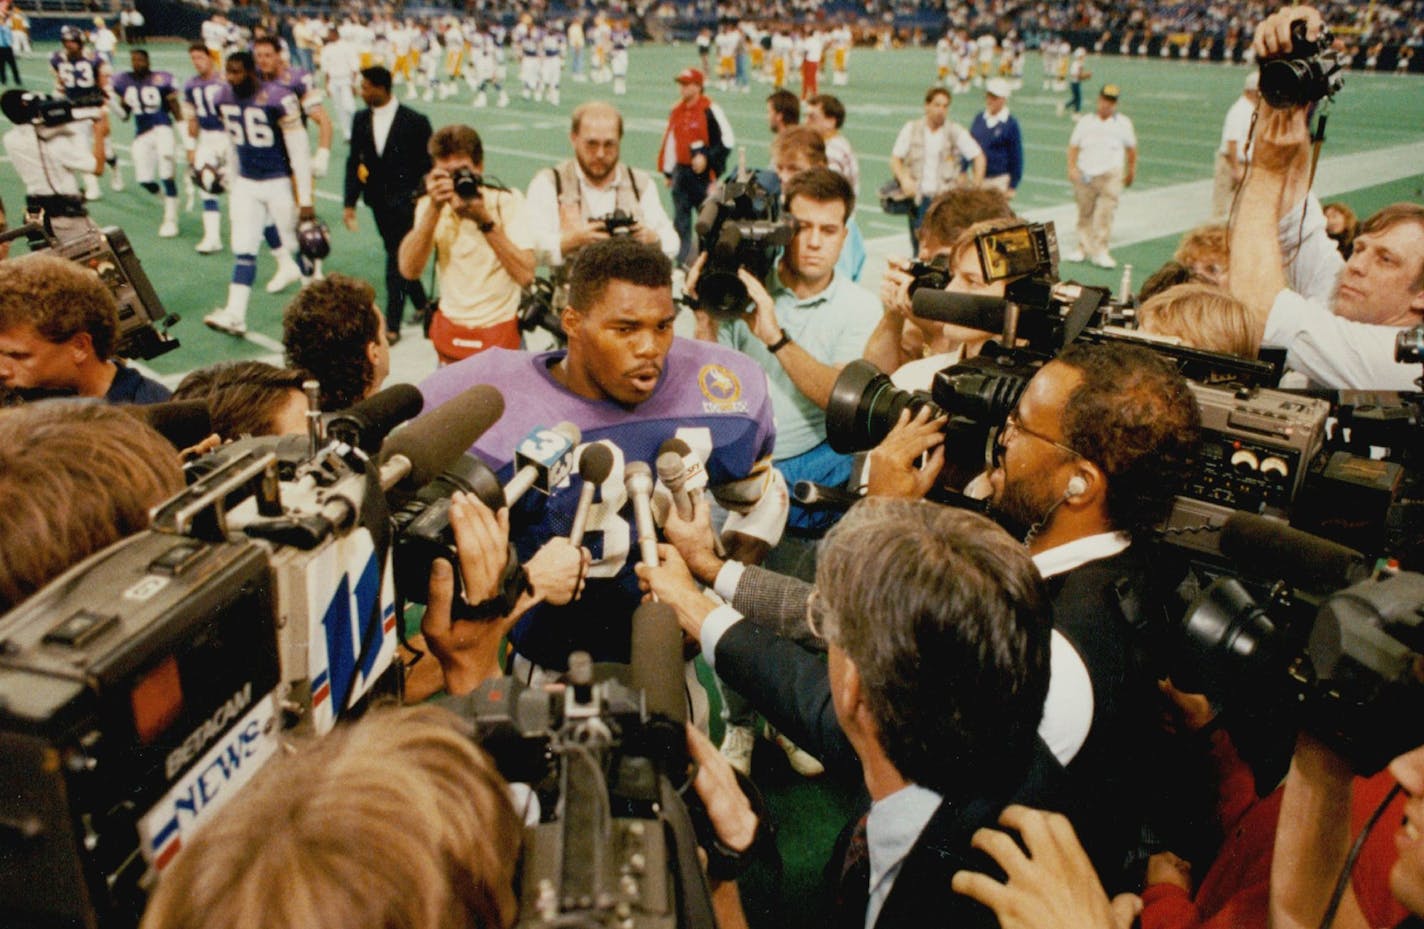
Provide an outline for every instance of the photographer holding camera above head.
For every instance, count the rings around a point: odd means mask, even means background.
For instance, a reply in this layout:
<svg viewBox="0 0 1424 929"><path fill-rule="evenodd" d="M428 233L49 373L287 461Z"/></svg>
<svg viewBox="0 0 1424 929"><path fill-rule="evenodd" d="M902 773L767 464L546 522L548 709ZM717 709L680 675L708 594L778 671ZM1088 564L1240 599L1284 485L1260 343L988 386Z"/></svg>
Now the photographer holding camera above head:
<svg viewBox="0 0 1424 929"><path fill-rule="evenodd" d="M1330 237L1317 199L1305 189L1311 172L1309 115L1311 105L1337 89L1335 53L1316 49L1324 30L1320 14L1311 7L1297 5L1270 16L1257 28L1255 51L1262 64L1262 102L1256 124L1251 166L1240 192L1231 239L1231 291L1249 307L1262 344L1287 348L1287 365L1316 384L1331 388L1412 390L1418 367L1395 362L1395 340L1400 330L1424 322L1424 205L1393 203L1362 223L1351 258L1345 262ZM1334 286L1329 304L1310 296ZM1287 265L1282 253L1294 256Z"/></svg>
<svg viewBox="0 0 1424 929"><path fill-rule="evenodd" d="M523 289L534 280L534 236L521 193L488 185L482 176L484 168L483 147L479 134L470 126L448 125L436 131L428 144L435 167L426 178L426 195L417 202L414 226L401 242L398 259L401 273L408 280L418 280L434 251L441 302L430 324L429 334L442 364L449 364L492 347L520 348L517 313Z"/></svg>
<svg viewBox="0 0 1424 929"><path fill-rule="evenodd" d="M0 384L16 388L71 391L81 397L102 398L112 403L156 404L169 398L170 390L110 355L118 333L118 306L112 293L95 272L80 264L46 253L0 263Z"/></svg>
<svg viewBox="0 0 1424 929"><path fill-rule="evenodd" d="M555 267L566 267L579 248L614 235L628 235L645 244L657 245L664 254L675 258L680 245L676 230L662 205L657 186L650 174L620 161L624 125L622 114L610 104L590 100L573 109L570 138L576 156L535 174L528 187L525 205L533 231L540 261Z"/></svg>
<svg viewBox="0 0 1424 929"><path fill-rule="evenodd" d="M826 441L825 412L831 389L844 363L860 358L879 315L873 294L835 273L854 200L848 180L826 167L816 167L793 176L784 188L786 212L796 223L794 235L765 283L741 267L737 274L746 290L750 310L715 326L701 325L699 336L736 348L759 363L767 373L778 432L773 458L789 485L801 479L827 485L844 485L851 473L851 457L832 451ZM828 513L810 511L793 504L787 526L805 533L817 533L833 521ZM689 272L687 291L694 296L707 259L705 252Z"/></svg>
<svg viewBox="0 0 1424 929"><path fill-rule="evenodd" d="M1049 587L1055 619L1053 675L1040 733L1088 804L1087 841L1100 862L1132 850L1151 795L1166 768L1163 755L1153 757L1158 669L1148 646L1163 621L1161 598L1151 564L1149 531L1166 513L1185 478L1187 456L1197 441L1201 417L1186 381L1169 362L1146 348L1124 345L1073 345L1034 374L997 437L994 466L988 477L994 516L1014 534L1024 539ZM944 420L905 414L870 456L869 495L923 495L934 481L937 459L922 470L918 457L942 444Z"/></svg>

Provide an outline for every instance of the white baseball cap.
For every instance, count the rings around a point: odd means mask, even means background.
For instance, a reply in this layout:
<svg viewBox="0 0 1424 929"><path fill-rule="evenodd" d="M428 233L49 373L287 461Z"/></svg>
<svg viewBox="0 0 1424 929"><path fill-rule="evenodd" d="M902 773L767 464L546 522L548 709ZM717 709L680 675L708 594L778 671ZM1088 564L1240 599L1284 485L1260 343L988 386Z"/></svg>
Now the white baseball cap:
<svg viewBox="0 0 1424 929"><path fill-rule="evenodd" d="M986 83L986 92L991 95L1004 99L1008 99L1011 95L1012 89L1010 83L1005 79L996 77L989 79Z"/></svg>

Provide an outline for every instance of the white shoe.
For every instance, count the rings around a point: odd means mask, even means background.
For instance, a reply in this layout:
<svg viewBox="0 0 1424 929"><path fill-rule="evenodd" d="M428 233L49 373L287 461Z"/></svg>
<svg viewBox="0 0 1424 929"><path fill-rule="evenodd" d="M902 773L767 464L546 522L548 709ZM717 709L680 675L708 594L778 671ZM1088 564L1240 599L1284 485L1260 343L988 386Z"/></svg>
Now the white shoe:
<svg viewBox="0 0 1424 929"><path fill-rule="evenodd" d="M1087 260L1085 254L1081 248L1068 252L1061 257L1065 261L1079 263L1083 262Z"/></svg>
<svg viewBox="0 0 1424 929"><path fill-rule="evenodd" d="M1110 254L1103 252L1090 258L1090 263L1097 267L1105 269L1112 269L1116 267L1117 263Z"/></svg>
<svg viewBox="0 0 1424 929"><path fill-rule="evenodd" d="M476 108L485 108L488 104L486 94L482 92L477 94L472 105Z"/></svg>
<svg viewBox="0 0 1424 929"><path fill-rule="evenodd" d="M161 238L176 238L179 234L179 229L176 220L166 220L160 226L157 235Z"/></svg>
<svg viewBox="0 0 1424 929"><path fill-rule="evenodd" d="M116 192L121 192L125 189L125 185L121 169L115 164L111 169L111 189Z"/></svg>
<svg viewBox="0 0 1424 929"><path fill-rule="evenodd" d="M824 767L817 759L798 747L786 737L772 729L767 730L777 745L784 751L793 770L802 776L809 778L821 776L825 771Z"/></svg>
<svg viewBox="0 0 1424 929"><path fill-rule="evenodd" d="M241 337L247 333L247 327L244 318L224 307L217 310L204 317L204 323L210 328L231 335Z"/></svg>
<svg viewBox="0 0 1424 929"><path fill-rule="evenodd" d="M294 260L289 259L285 260L279 260L278 267L271 280L266 284L265 289L267 293L272 294L280 293L292 284L300 282L302 278L301 270Z"/></svg>
<svg viewBox="0 0 1424 929"><path fill-rule="evenodd" d="M84 197L85 200L91 202L101 199L102 195L102 191L96 175L84 175L84 186L85 190Z"/></svg>
<svg viewBox="0 0 1424 929"><path fill-rule="evenodd" d="M725 733L719 751L733 768L745 775L750 776L752 754L756 739L755 731L749 727L728 725L725 729Z"/></svg>
<svg viewBox="0 0 1424 929"><path fill-rule="evenodd" d="M201 254L210 254L222 251L223 247L222 243L220 239L212 239L204 237L195 247L195 251Z"/></svg>
<svg viewBox="0 0 1424 929"><path fill-rule="evenodd" d="M506 92L500 92L497 102L497 107L502 108L506 108L509 106L510 100Z"/></svg>

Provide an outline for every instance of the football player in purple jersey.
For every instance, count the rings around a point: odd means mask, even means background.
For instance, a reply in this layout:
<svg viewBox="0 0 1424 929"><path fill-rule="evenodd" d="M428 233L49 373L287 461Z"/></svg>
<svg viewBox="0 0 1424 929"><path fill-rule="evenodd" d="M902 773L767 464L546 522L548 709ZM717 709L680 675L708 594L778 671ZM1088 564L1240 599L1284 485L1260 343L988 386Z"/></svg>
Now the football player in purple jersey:
<svg viewBox="0 0 1424 929"><path fill-rule="evenodd" d="M58 92L68 99L82 105L103 105L110 78L109 69L96 54L86 54L84 32L77 27L68 25L61 27L61 49L51 54L50 63ZM106 111L95 122L81 122L79 130L95 148L96 160L102 158L113 172L112 181L114 190L122 190L123 184L108 138L111 132ZM84 173L85 200L98 200L101 195L97 175Z"/></svg>
<svg viewBox="0 0 1424 929"><path fill-rule="evenodd" d="M288 88L297 98L301 107L303 127L309 117L318 126L318 147L311 161L313 177L320 179L328 172L334 127L323 104L323 93L315 75L290 65L283 57L279 39L268 34L254 40L252 52L260 81L276 83ZM279 293L312 271L292 259L283 247L280 234L273 217L269 216L263 230L264 238L277 261L278 269L266 286L267 293ZM349 135L349 125L345 130Z"/></svg>
<svg viewBox="0 0 1424 929"><path fill-rule="evenodd" d="M181 124L182 114L173 76L170 72L151 70L148 51L136 48L130 52L132 70L118 74L112 83L112 94L124 119L134 118L135 140L131 151L136 182L155 196L162 190L164 205L163 219L158 232L159 237L172 238L178 235L178 198L174 172L176 151L175 128Z"/></svg>
<svg viewBox="0 0 1424 929"><path fill-rule="evenodd" d="M628 661L631 614L641 597L633 566L639 559L639 536L625 480L626 467L635 462L657 464L664 443L675 437L685 443L687 472L703 474L712 493L729 512L722 535L733 557L757 562L780 538L788 507L786 486L770 461L775 435L766 375L755 362L733 349L674 336L670 260L655 246L615 236L582 249L570 273L570 305L562 314L568 349L539 354L493 348L436 371L420 386L430 410L475 384L495 384L510 400L504 415L471 449L507 483L516 470L514 453L563 420L579 427L582 443L572 450L571 473L553 478L547 492L530 491L517 500L509 515L511 539L523 560L531 557L548 539L569 534L583 486L575 461L591 444L604 444L612 454L612 468L597 489L582 543L593 555L584 596L566 606L539 605L522 619L511 635L520 656L537 667L562 669L573 650L587 650L596 660Z"/></svg>
<svg viewBox="0 0 1424 929"><path fill-rule="evenodd" d="M229 56L224 70L228 86L217 95L216 104L231 142L237 171L230 190L231 239L235 262L226 305L203 319L209 327L237 336L246 335L246 312L256 274L256 259L267 215L276 221L284 248L294 259L297 252L296 225L299 216L303 220L315 217L309 143L301 121L300 102L284 85L259 81L252 54L238 51Z"/></svg>
<svg viewBox="0 0 1424 929"><path fill-rule="evenodd" d="M195 249L203 255L222 250L220 205L218 196L227 182L231 144L217 106L217 97L227 85L222 74L218 72L211 50L201 41L189 45L189 54L196 73L183 85L182 102L186 123L185 146L188 164L195 177L195 181L202 190L203 220L203 236Z"/></svg>

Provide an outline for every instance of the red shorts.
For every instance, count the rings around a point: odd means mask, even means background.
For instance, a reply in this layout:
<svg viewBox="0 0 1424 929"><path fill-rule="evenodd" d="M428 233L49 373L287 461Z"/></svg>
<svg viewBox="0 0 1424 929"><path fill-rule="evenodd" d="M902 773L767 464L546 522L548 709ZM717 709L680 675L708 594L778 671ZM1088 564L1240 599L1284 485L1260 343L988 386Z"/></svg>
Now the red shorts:
<svg viewBox="0 0 1424 929"><path fill-rule="evenodd" d="M437 311L432 319L429 336L442 365L450 364L487 349L497 347L517 350L522 347L517 319L513 319L487 327L479 328L464 327L450 322L441 311Z"/></svg>

